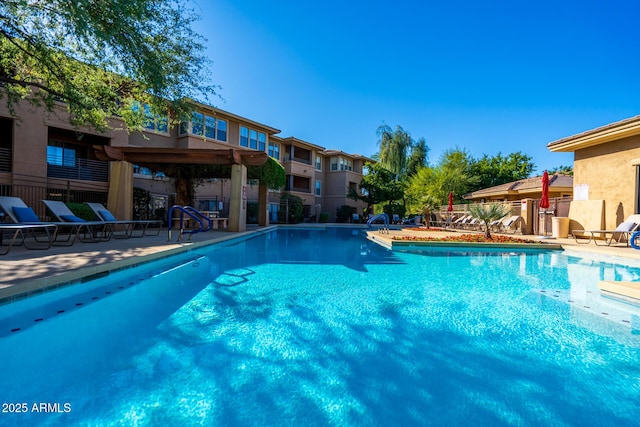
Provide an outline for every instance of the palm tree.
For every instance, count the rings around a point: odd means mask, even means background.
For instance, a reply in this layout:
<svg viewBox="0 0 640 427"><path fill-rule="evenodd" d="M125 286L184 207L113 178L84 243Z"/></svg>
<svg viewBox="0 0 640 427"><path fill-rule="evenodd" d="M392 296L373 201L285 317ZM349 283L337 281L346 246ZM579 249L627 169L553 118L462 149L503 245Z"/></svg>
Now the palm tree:
<svg viewBox="0 0 640 427"><path fill-rule="evenodd" d="M501 204L495 203L488 205L483 205L477 204L469 206L469 213L474 217L479 219L484 222L485 228L485 239L491 239L490 223L495 220L505 217L509 212L509 208Z"/></svg>

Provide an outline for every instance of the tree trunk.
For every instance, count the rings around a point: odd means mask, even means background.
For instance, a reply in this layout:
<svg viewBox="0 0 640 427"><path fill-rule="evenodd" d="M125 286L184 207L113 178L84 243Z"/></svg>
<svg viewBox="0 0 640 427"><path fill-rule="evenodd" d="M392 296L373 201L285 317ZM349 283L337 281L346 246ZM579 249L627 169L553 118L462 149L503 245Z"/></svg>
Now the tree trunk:
<svg viewBox="0 0 640 427"><path fill-rule="evenodd" d="M193 189L192 180L187 177L179 176L175 178L176 204L183 206L192 206L193 202Z"/></svg>

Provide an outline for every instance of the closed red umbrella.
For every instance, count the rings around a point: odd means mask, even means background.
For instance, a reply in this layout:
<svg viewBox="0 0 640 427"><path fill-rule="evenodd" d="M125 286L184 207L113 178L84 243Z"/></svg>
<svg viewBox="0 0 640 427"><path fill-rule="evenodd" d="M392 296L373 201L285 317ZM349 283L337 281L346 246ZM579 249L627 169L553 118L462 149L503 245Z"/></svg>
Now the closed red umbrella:
<svg viewBox="0 0 640 427"><path fill-rule="evenodd" d="M448 212L452 212L453 210L453 192L450 192L448 196L448 205L447 210Z"/></svg>
<svg viewBox="0 0 640 427"><path fill-rule="evenodd" d="M539 208L545 209L549 208L550 204L549 199L549 177L547 171L545 170L542 177L542 193L539 206L541 207Z"/></svg>

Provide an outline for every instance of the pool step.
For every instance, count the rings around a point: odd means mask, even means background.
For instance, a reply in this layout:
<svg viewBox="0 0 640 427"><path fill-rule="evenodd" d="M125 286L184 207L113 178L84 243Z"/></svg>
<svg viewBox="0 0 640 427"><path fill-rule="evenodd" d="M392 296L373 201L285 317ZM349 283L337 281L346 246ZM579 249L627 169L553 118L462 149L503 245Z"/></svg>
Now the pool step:
<svg viewBox="0 0 640 427"><path fill-rule="evenodd" d="M598 284L600 291L610 297L620 297L623 299L633 303L640 304L640 282L611 281L607 280L601 280Z"/></svg>

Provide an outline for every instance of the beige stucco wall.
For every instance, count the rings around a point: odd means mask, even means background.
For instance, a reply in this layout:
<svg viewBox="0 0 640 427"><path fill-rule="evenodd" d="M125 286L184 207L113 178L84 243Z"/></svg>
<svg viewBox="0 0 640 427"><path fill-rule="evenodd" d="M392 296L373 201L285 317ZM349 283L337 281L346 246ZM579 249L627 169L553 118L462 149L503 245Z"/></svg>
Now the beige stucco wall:
<svg viewBox="0 0 640 427"><path fill-rule="evenodd" d="M635 136L575 151L574 162L574 186L588 184L588 200L604 200L604 228L613 229L627 217L635 213L636 167L632 165L632 160L640 157L640 136Z"/></svg>

